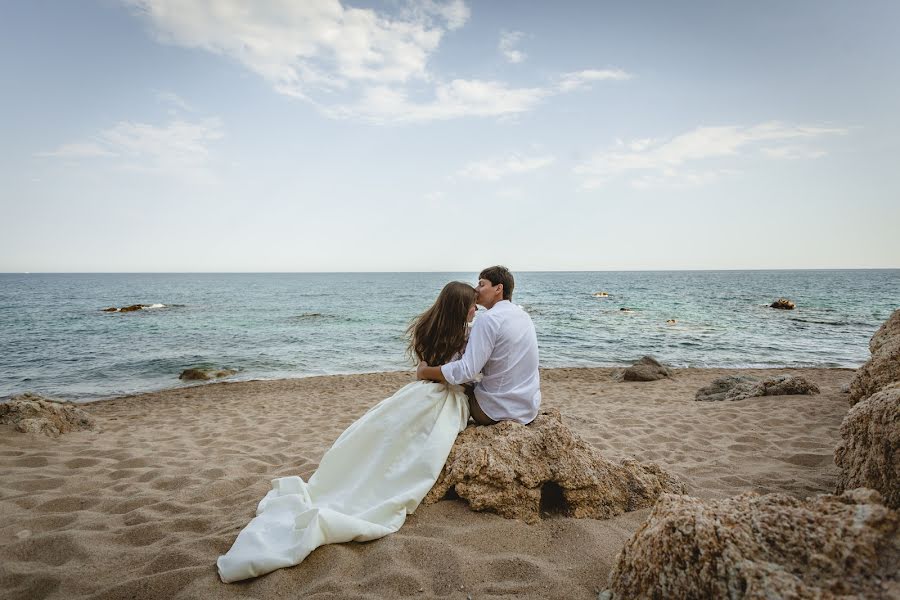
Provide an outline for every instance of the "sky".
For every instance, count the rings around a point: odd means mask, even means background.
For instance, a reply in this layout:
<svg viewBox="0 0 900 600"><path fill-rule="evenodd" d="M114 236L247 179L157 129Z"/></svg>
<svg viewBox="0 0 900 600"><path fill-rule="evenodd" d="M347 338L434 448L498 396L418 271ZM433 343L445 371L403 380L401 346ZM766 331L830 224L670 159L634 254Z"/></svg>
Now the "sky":
<svg viewBox="0 0 900 600"><path fill-rule="evenodd" d="M193 272L474 271L495 263L517 270L588 270L895 268L900 266L900 7L898 1L586 2L392 0L378 3L329 0L86 0L82 2L13 0L0 3L0 65L4 83L0 101L0 272Z"/></svg>

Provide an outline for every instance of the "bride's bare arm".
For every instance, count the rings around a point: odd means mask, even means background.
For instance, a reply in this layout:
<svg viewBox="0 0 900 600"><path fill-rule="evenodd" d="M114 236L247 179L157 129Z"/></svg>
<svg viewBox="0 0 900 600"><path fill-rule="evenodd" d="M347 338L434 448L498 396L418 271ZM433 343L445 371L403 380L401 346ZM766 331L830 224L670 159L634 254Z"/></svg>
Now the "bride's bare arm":
<svg viewBox="0 0 900 600"><path fill-rule="evenodd" d="M429 380L443 383L447 383L440 366L429 366L424 361L419 363L416 373L418 380Z"/></svg>

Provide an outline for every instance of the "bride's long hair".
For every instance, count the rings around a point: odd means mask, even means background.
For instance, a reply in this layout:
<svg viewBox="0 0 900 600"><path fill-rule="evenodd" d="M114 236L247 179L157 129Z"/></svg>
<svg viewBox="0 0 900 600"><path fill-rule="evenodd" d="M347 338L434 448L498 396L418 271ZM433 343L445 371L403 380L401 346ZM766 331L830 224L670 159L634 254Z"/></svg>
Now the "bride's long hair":
<svg viewBox="0 0 900 600"><path fill-rule="evenodd" d="M454 355L464 349L466 341L467 319L469 310L476 303L477 293L471 285L461 282L450 282L444 286L434 304L427 310L413 320L406 332L409 339L408 350L410 357L419 361L424 361L431 366L439 366L451 361Z"/></svg>

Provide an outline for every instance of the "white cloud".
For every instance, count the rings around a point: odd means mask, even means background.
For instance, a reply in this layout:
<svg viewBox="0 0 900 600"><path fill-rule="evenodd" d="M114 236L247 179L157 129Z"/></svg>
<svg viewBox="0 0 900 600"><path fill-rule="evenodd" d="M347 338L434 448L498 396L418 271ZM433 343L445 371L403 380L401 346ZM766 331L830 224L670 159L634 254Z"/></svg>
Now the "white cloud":
<svg viewBox="0 0 900 600"><path fill-rule="evenodd" d="M529 172L549 166L555 162L555 158L551 156L541 156L527 157L519 155L513 155L506 157L493 158L469 163L458 172L459 176L470 179L490 181L496 181L507 176Z"/></svg>
<svg viewBox="0 0 900 600"><path fill-rule="evenodd" d="M762 153L769 158L780 159L815 159L826 155L826 151L800 146L789 146L772 147L762 148Z"/></svg>
<svg viewBox="0 0 900 600"><path fill-rule="evenodd" d="M501 53L508 62L515 64L523 62L527 56L525 53L515 49L515 47L524 35L521 31L502 31L498 47Z"/></svg>
<svg viewBox="0 0 900 600"><path fill-rule="evenodd" d="M114 164L121 168L206 181L212 180L209 168L209 144L224 137L220 120L213 118L194 122L176 120L162 126L124 120L92 137L92 141L63 144L53 151L38 154L38 156L72 159L115 159Z"/></svg>
<svg viewBox="0 0 900 600"><path fill-rule="evenodd" d="M606 70L585 70L574 72L565 73L560 76L557 87L560 92L567 92L585 88L592 82L596 81L611 80L619 81L631 79L632 75L625 71L620 69L608 69Z"/></svg>
<svg viewBox="0 0 900 600"><path fill-rule="evenodd" d="M642 139L629 142L618 140L612 150L600 152L575 168L575 172L583 177L583 186L589 188L597 187L618 176L630 176L632 184L642 187L670 182L681 184L702 185L734 170L726 168L711 169L705 166L706 161L727 159L738 155L761 142L777 142L802 138L812 138L828 135L848 133L846 129L793 125L772 121L749 127L741 126L701 127L667 140L653 139ZM788 153L770 149L764 153L773 158L789 158Z"/></svg>
<svg viewBox="0 0 900 600"><path fill-rule="evenodd" d="M193 112L193 108L183 99L175 93L170 91L156 91L156 97L158 101L188 112Z"/></svg>
<svg viewBox="0 0 900 600"><path fill-rule="evenodd" d="M415 122L466 117L485 117L511 115L532 110L549 92L542 88L511 88L500 82L456 79L447 83L436 84L433 98L425 101L415 101L410 99L405 91L386 86L368 88L359 102L351 105L342 105L325 110L330 116L348 118L360 118L376 122Z"/></svg>
<svg viewBox="0 0 900 600"><path fill-rule="evenodd" d="M266 80L279 93L310 102L330 118L355 118L376 122L416 122L473 116L494 117L517 114L531 110L545 97L586 88L592 81L629 78L623 71L584 71L566 74L547 86L513 88L502 82L458 78L446 82L428 69L429 60L446 33L464 26L471 14L464 0L414 0L406 2L394 17L368 9L345 7L339 0L246 2L242 0L122 0L148 21L160 42L199 49L229 57Z"/></svg>

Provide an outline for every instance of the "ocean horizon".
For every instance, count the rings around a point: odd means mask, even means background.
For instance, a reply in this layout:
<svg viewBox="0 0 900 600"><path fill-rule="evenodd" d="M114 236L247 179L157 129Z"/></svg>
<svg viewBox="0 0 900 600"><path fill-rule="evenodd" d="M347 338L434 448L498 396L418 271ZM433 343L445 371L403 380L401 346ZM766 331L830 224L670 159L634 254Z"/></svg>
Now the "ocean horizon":
<svg viewBox="0 0 900 600"><path fill-rule="evenodd" d="M0 399L30 391L66 400L84 401L188 385L177 378L187 368L236 369L229 381L391 371L413 368L405 353L404 333L409 320L429 306L447 280L476 281L476 271L409 272L1 273L0 282ZM622 366L648 353L675 367L767 368L796 367L857 367L868 359L868 339L900 303L900 269L725 269L715 270L517 271L513 301L527 310L536 324L542 368ZM773 310L768 304L780 297L787 297L798 305L794 311ZM129 313L103 312L104 308L143 304L148 308Z"/></svg>

